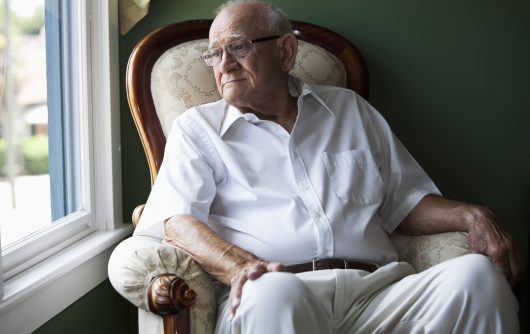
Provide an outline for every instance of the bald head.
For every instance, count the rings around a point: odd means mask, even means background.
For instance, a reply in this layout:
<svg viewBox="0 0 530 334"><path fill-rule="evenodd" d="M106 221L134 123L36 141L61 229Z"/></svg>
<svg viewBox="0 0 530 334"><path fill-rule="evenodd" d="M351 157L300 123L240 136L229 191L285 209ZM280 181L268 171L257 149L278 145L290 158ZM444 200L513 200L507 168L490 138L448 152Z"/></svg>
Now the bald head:
<svg viewBox="0 0 530 334"><path fill-rule="evenodd" d="M219 55L213 69L218 89L221 95L227 102L241 110L252 110L259 113L271 107L271 101L278 101L278 105L273 110L285 110L285 106L291 99L288 90L288 74L295 62L297 47L297 41L292 31L290 23L279 9L269 4L260 2L239 2L226 3L219 11L210 28L209 39L210 48Z"/></svg>
<svg viewBox="0 0 530 334"><path fill-rule="evenodd" d="M247 34L251 32L273 35L283 35L292 32L292 25L282 10L272 4L256 1L229 1L219 7L216 11L216 16L212 25L211 31L224 30L229 28L229 24L234 31L234 26L240 29L250 29L250 31L245 31ZM210 33L210 39L212 38Z"/></svg>

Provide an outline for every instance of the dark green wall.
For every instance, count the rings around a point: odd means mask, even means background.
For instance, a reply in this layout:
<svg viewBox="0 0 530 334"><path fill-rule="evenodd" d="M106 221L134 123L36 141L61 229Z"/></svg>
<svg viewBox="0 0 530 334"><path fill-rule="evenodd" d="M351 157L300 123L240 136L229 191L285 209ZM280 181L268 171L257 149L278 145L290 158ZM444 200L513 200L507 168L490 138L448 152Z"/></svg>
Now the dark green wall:
<svg viewBox="0 0 530 334"><path fill-rule="evenodd" d="M338 0L324 2L320 0L292 1L273 1L286 11L292 19L307 21L331 28L354 42L366 59L370 76L370 100L387 119L398 136L448 197L489 205L503 220L515 235L528 261L528 236L530 188L530 0L400 0ZM123 86L121 92L124 216L128 217L136 205L145 202L150 188L146 160L129 113ZM222 1L180 0L152 0L150 14L120 40L120 73L123 78L128 55L140 38L157 27L172 22L198 18L212 18L212 10ZM82 322L87 331L105 333L98 323L84 323L84 313L99 313L107 295L115 294L110 285L104 284L72 306L83 312L66 311L45 325L42 331ZM528 280L517 289L523 315L528 312ZM122 323L129 320L128 305L115 300L113 310L122 312L116 319ZM527 332L526 317L522 317L523 332Z"/></svg>
<svg viewBox="0 0 530 334"><path fill-rule="evenodd" d="M58 315L36 330L33 334L64 334L68 333L83 334L104 334L108 333L117 334L138 333L137 318L137 309L118 294L112 287L109 281L105 280L95 288Z"/></svg>
<svg viewBox="0 0 530 334"><path fill-rule="evenodd" d="M310 21L331 28L353 41L366 58L370 76L370 100L387 119L399 137L436 182L444 193L450 197L489 205L504 219L511 230L516 232L522 246L526 249L530 213L528 209L530 192L530 2L525 0L449 0L439 1L409 0L337 0L324 4L321 0L291 1L276 1L293 19ZM147 165L128 110L125 94L122 87L122 128L123 154L124 214L127 218L135 205L145 202L149 189L149 181ZM122 78L128 55L140 38L158 26L181 20L212 17L211 12L221 1L173 0L152 0L151 13L120 41Z"/></svg>

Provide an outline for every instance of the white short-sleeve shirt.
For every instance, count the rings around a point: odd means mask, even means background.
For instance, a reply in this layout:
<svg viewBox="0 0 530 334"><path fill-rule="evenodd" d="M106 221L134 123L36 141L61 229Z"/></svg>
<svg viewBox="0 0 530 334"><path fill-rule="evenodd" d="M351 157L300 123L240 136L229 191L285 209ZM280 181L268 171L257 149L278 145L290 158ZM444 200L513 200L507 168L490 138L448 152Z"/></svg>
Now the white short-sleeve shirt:
<svg viewBox="0 0 530 334"><path fill-rule="evenodd" d="M291 94L298 97L298 117L290 134L275 122L259 119L252 113L242 113L222 100L190 109L176 119L167 140L164 159L140 221L133 234L163 238L163 221L176 214L189 214L204 222L224 239L266 260L281 262L286 265L305 262L315 258L335 257L368 261L383 264L397 260L397 254L388 236L426 194L440 194L435 185L395 136L382 116L366 101L351 90L325 86L309 86L292 77L290 81Z"/></svg>

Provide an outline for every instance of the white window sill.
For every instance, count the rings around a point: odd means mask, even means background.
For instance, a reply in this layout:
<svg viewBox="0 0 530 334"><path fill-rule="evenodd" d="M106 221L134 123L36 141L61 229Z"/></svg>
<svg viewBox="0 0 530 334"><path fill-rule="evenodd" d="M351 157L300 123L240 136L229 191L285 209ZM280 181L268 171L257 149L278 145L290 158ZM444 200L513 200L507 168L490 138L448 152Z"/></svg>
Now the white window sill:
<svg viewBox="0 0 530 334"><path fill-rule="evenodd" d="M100 231L93 233L71 246L33 267L4 282L4 295L0 303L0 321L2 333L31 333L99 284L107 278L107 266L110 255L117 244L132 233L133 229L132 224L123 224L114 230L106 231Z"/></svg>

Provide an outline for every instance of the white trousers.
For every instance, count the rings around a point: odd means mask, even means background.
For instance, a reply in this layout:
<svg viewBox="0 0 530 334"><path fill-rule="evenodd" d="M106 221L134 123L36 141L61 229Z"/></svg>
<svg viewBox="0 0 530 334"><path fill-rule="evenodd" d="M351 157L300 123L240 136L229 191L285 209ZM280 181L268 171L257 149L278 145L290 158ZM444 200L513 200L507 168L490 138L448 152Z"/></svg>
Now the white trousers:
<svg viewBox="0 0 530 334"><path fill-rule="evenodd" d="M216 329L217 334L238 333L299 333L303 334L376 333L500 333L505 334L520 333L517 314L518 304L504 276L482 255L470 254L441 263L416 275L408 263L391 263L372 273L358 270L324 270L297 274L283 273L268 273L254 281L248 281L244 286L241 304L233 320L229 321L228 291L221 296Z"/></svg>

